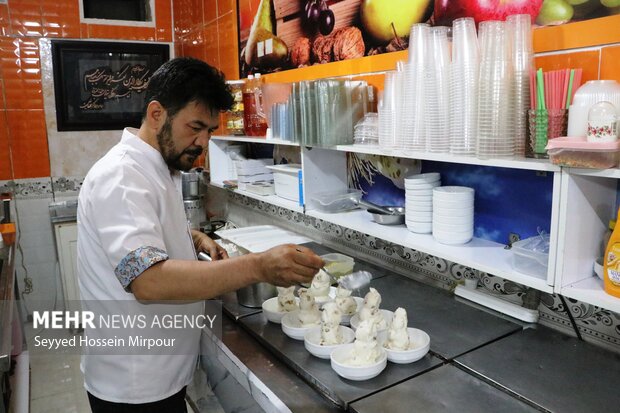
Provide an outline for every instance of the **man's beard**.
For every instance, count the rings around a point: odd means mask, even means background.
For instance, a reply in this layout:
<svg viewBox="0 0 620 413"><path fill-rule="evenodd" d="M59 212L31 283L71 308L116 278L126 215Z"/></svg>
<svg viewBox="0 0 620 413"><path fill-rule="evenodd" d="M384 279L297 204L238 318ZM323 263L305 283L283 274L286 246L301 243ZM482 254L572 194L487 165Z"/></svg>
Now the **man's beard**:
<svg viewBox="0 0 620 413"><path fill-rule="evenodd" d="M191 169L196 158L202 154L202 148L198 147L194 149L189 148L179 153L175 148L172 136L172 128L171 119L166 119L166 120L161 130L157 135L157 141L160 148L161 154L168 167L175 170L187 171Z"/></svg>

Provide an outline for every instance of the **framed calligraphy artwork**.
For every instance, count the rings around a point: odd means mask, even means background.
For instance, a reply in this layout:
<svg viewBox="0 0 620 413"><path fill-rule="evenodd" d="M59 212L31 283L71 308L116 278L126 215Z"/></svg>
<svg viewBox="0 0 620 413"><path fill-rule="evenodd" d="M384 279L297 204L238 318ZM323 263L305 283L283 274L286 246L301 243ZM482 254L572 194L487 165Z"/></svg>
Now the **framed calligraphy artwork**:
<svg viewBox="0 0 620 413"><path fill-rule="evenodd" d="M58 131L111 130L119 130L125 127L139 127L141 120L144 103L144 91L153 72L162 64L169 59L169 45L163 44L52 40L52 54Z"/></svg>

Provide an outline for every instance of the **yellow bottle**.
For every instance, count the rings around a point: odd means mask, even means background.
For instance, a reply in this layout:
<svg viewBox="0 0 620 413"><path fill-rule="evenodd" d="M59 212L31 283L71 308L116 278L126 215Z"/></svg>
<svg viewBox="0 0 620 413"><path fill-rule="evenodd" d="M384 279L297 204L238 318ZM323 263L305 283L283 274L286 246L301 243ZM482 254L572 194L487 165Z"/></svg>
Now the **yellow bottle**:
<svg viewBox="0 0 620 413"><path fill-rule="evenodd" d="M620 298L620 225L616 225L611 235L605 251L604 262L604 283L605 291L609 294ZM620 222L620 209L618 212L618 218L617 222Z"/></svg>

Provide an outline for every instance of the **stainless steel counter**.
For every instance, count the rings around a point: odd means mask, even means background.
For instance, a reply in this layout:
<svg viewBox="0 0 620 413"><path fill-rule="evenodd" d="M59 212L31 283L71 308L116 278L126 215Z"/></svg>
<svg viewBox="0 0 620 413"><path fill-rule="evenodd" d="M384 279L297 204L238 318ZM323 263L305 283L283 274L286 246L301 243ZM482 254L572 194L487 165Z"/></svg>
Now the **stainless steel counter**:
<svg viewBox="0 0 620 413"><path fill-rule="evenodd" d="M620 355L611 352L541 326L535 329L528 329L490 344L456 359L457 363L480 377L490 380L544 409L555 412L605 412L618 411L620 404L620 392L617 387L620 382Z"/></svg>
<svg viewBox="0 0 620 413"><path fill-rule="evenodd" d="M15 277L14 264L15 249L14 244L11 246L5 246L0 249L0 339L0 372L4 372L9 370L11 362L12 338L12 333L13 311L15 307L14 298Z"/></svg>
<svg viewBox="0 0 620 413"><path fill-rule="evenodd" d="M409 378L419 375L441 364L441 360L429 354L423 359L411 364L397 364L389 363L385 370L377 377L369 380L357 382L343 379L332 370L330 360L320 359L311 355L305 348L303 341L294 340L286 336L282 331L281 326L270 322L269 323L262 313L242 318L239 322L263 344L276 354L277 358L288 365L311 385L337 405L346 409L350 403L380 391Z"/></svg>
<svg viewBox="0 0 620 413"><path fill-rule="evenodd" d="M451 365L444 365L425 374L399 384L384 391L363 399L351 405L350 410L357 413L374 413L378 412L401 413L408 413L414 411L429 413L436 413L457 412L462 413L501 412L508 413L537 412L538 410L483 381Z"/></svg>
<svg viewBox="0 0 620 413"><path fill-rule="evenodd" d="M370 283L383 295L382 308L393 310L400 306L408 310L409 325L425 330L431 336L431 352L421 361L408 365L388 364L388 368L376 378L363 382L353 382L342 379L332 371L328 360L316 359L304 350L303 342L290 339L283 334L279 325L269 323L258 309L247 309L238 305L234 293L224 300L225 313L231 316L224 319L223 346L246 367L248 378L257 377L275 397L274 411L313 412L353 411L358 413L423 411L428 412L508 412L553 411L581 412L614 411L620 403L620 394L612 388L620 379L620 356L545 328L523 330L522 326L501 315L484 311L455 299L450 293L375 267L378 276ZM314 247L319 254L333 251Z"/></svg>
<svg viewBox="0 0 620 413"><path fill-rule="evenodd" d="M371 283L382 295L382 302L381 307L392 311L401 306L407 310L409 326L419 328L427 332L431 338L431 351L443 358L448 360L505 336L523 329L519 324L481 310L457 300L450 293L395 274L375 280Z"/></svg>

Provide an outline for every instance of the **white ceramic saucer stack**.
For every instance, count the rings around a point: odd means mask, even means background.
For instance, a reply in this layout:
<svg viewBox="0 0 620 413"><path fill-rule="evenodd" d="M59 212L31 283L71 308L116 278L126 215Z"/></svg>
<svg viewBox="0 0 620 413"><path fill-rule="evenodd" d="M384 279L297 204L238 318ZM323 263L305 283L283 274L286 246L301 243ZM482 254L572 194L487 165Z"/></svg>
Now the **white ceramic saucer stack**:
<svg viewBox="0 0 620 413"><path fill-rule="evenodd" d="M433 188L432 232L435 240L443 244L454 245L464 244L470 241L473 236L474 210L474 188L458 186L445 186Z"/></svg>
<svg viewBox="0 0 620 413"><path fill-rule="evenodd" d="M433 207L433 189L441 185L440 177L440 173L429 173L413 175L405 179L405 189L406 203L405 207L406 213L406 225L409 230L416 233L431 233L432 229Z"/></svg>

